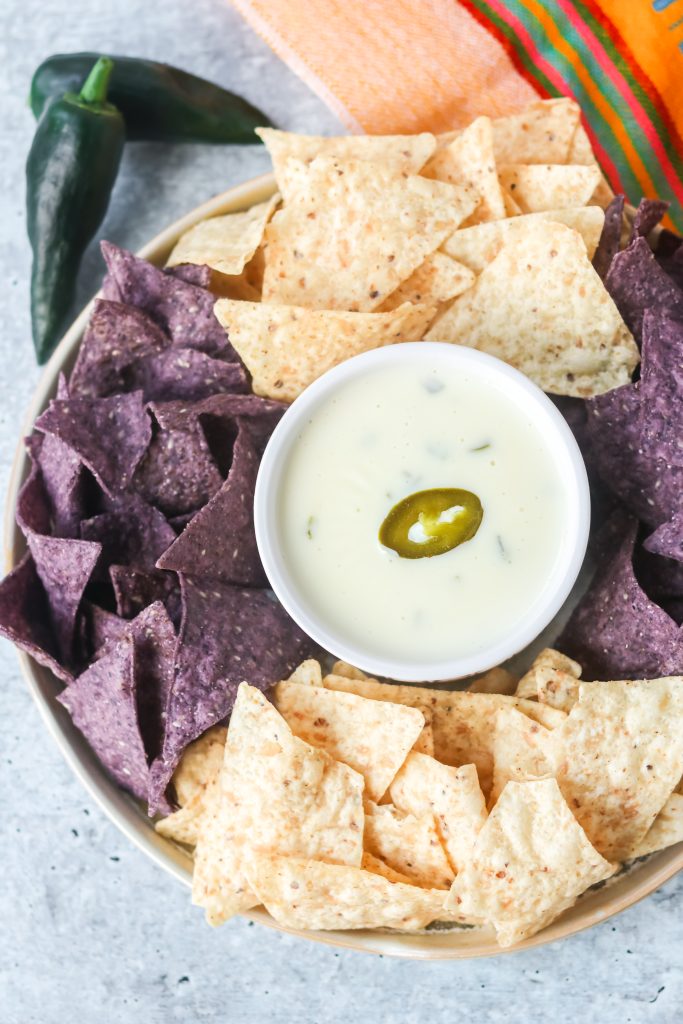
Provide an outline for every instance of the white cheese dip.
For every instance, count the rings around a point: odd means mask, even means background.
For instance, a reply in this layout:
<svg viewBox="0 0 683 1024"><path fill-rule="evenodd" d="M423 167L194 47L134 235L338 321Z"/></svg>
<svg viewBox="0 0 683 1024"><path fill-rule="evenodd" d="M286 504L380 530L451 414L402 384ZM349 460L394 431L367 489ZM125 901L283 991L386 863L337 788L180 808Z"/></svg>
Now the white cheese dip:
<svg viewBox="0 0 683 1024"><path fill-rule="evenodd" d="M583 552L580 520L588 518L586 478L572 437L551 404L530 383L505 378L515 372L488 358L467 366L445 358L420 358L418 343L415 356L373 361L366 355L363 372L354 372L292 407L273 437L273 454L262 469L264 501L269 509L266 568L282 600L298 621L337 655L354 650L365 652L366 668L383 663L406 670L399 678L429 678L430 668L470 658L477 663L535 621L538 633L559 607L576 575ZM380 542L379 529L396 503L417 492L443 488L467 490L479 498L484 514L474 536L448 551L428 557L404 557ZM419 542L423 532L413 527L409 537ZM585 483L577 486L577 460ZM453 518L450 510L439 522Z"/></svg>

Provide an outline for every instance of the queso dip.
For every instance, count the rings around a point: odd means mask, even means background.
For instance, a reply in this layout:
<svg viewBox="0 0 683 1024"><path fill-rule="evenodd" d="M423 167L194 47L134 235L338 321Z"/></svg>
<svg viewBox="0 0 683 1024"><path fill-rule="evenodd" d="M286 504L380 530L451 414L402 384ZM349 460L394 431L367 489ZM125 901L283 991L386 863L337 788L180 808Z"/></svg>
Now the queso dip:
<svg viewBox="0 0 683 1024"><path fill-rule="evenodd" d="M514 395L484 367L462 368L417 360L375 368L345 382L312 410L295 435L283 466L278 498L278 544L291 582L331 633L363 648L375 657L414 662L436 662L472 655L505 640L536 603L542 602L565 542L567 495L560 470L538 424L524 411L523 394Z"/></svg>

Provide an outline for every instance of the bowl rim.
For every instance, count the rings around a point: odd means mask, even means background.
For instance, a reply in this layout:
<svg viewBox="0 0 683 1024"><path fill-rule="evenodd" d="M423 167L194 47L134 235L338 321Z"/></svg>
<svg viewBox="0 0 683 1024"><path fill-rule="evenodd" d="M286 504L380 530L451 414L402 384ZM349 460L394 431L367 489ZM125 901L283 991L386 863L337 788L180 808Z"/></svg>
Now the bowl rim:
<svg viewBox="0 0 683 1024"><path fill-rule="evenodd" d="M269 440L260 464L254 497L254 516L257 545L271 587L293 620L326 651L372 675L413 683L451 681L480 674L507 661L532 643L550 623L565 602L579 574L586 553L590 522L590 499L587 473L579 447L564 417L540 388L516 369L487 353L442 341L419 341L385 346L359 354L330 369L304 390L281 418ZM505 387L512 396L512 402L533 424L535 434L542 435L552 461L562 467L567 512L560 549L547 576L541 598L534 601L519 622L505 637L477 652L437 661L386 658L337 632L333 623L318 615L311 602L306 600L288 568L277 533L276 513L291 451L306 420L350 383L369 373L379 373L406 364L414 368L418 358L426 364L453 368L456 373L470 374L495 394Z"/></svg>
<svg viewBox="0 0 683 1024"><path fill-rule="evenodd" d="M590 893L539 933L510 949L500 949L491 933L458 931L405 934L374 931L317 932L293 929L277 924L264 909L255 908L241 916L287 934L334 947L413 960L460 960L504 955L543 946L575 934L609 918L642 900L683 869L683 843L653 855L636 870L620 876L610 885ZM72 723L65 709L54 698L58 683L51 672L17 649L21 672L48 731L72 771L104 814L133 844L178 881L189 887L191 883L190 852L157 834L141 806L110 779ZM3 537L4 562L7 573L15 566L26 548L14 518L18 491L28 472L28 459L22 440L55 391L59 373L75 355L95 300L90 301L68 329L42 371L25 413L12 464L4 510ZM179 236L203 218L246 209L269 198L277 190L274 175L266 174L247 181L213 197L170 224L137 252L142 257L162 266ZM475 936L476 942L457 941Z"/></svg>

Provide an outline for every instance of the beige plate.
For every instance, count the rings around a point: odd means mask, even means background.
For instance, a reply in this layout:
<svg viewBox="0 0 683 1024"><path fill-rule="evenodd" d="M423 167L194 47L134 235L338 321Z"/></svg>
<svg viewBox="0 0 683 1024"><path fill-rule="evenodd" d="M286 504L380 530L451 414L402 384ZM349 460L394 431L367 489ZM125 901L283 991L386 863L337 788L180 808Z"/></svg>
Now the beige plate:
<svg viewBox="0 0 683 1024"><path fill-rule="evenodd" d="M60 686L52 674L20 651L20 667L46 724L63 755L93 799L131 841L179 881L189 887L191 879L191 858L185 850L156 834L141 806L109 779L63 707L54 698ZM338 947L414 959L457 959L500 954L491 932L478 929L407 935L375 931L322 932L297 932L279 928L265 911L256 909L246 916L260 923ZM602 921L645 897L683 868L683 843L651 858L610 885L589 894L551 926L514 949L535 947L562 938ZM180 234L205 217L243 210L270 197L275 187L273 175L266 175L232 189L204 204L166 229L141 250L140 255L162 266ZM22 435L29 433L35 420L56 391L58 372L71 367L90 313L89 305L72 325L47 364L27 412ZM13 521L18 490L28 472L28 459L21 443L15 455L6 506L4 541L6 569L11 570L25 551L24 539Z"/></svg>

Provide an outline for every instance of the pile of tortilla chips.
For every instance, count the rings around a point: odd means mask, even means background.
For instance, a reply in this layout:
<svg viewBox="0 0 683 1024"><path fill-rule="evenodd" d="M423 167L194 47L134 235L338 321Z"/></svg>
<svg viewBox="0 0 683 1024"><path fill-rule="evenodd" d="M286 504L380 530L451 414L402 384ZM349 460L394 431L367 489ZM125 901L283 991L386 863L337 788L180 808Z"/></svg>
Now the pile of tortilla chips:
<svg viewBox="0 0 683 1024"><path fill-rule="evenodd" d="M173 779L180 810L156 823L161 835L194 848L193 899L214 926L261 904L283 926L304 929L389 928L415 932L437 921L456 926L492 926L502 947L523 941L550 923L586 890L612 876L622 863L683 840L683 677L582 684L580 665L555 651L545 649L518 684L515 696L487 691L481 680L468 693L378 682L339 662L325 678L317 661L308 660L273 690L273 704L246 682L240 686L228 730L215 727L188 748ZM509 689L509 679L498 671L486 683Z"/></svg>
<svg viewBox="0 0 683 1024"><path fill-rule="evenodd" d="M605 221L603 208L611 198L579 120L579 107L568 99L537 102L519 115L494 119L479 117L461 132L444 135L320 138L264 129L258 131L271 153L280 196L251 210L206 221L182 236L171 256L170 265L205 264L221 275L221 296L215 311L251 376L254 393L289 402L327 369L364 350L403 341L434 340L477 347L511 363L553 394L589 397L629 382L640 357L634 339L591 262Z"/></svg>

